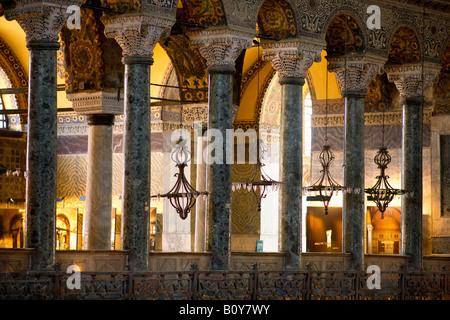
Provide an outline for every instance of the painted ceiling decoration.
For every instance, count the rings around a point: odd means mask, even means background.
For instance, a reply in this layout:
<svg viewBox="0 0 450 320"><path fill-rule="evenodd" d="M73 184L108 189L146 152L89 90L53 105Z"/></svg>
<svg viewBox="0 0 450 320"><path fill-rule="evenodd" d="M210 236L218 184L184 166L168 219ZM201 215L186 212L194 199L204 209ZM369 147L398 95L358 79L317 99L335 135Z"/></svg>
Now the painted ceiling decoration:
<svg viewBox="0 0 450 320"><path fill-rule="evenodd" d="M392 105L394 100L392 96L396 91L395 84L389 82L387 75L385 73L379 74L370 82L368 90L365 99L365 112L373 112L392 111L393 105Z"/></svg>
<svg viewBox="0 0 450 320"><path fill-rule="evenodd" d="M391 64L414 63L420 62L421 58L421 52L418 39L416 34L414 30L410 27L402 26L395 32L391 40L389 50L389 56L388 60Z"/></svg>
<svg viewBox="0 0 450 320"><path fill-rule="evenodd" d="M327 44L327 53L330 55L334 54L355 53L362 53L365 49L364 37L361 29L354 18L348 15L340 14L333 18L330 23L327 30L325 39Z"/></svg>
<svg viewBox="0 0 450 320"><path fill-rule="evenodd" d="M101 0L101 6L119 12L136 12L140 11L141 7L141 1L139 0Z"/></svg>
<svg viewBox="0 0 450 320"><path fill-rule="evenodd" d="M292 38L298 35L294 12L288 2L284 0L266 0L260 9L257 21L261 36L262 35L274 39L279 39Z"/></svg>
<svg viewBox="0 0 450 320"><path fill-rule="evenodd" d="M196 24L203 26L213 26L226 25L226 18L224 9L221 0L179 0L182 2L184 15L187 23Z"/></svg>
<svg viewBox="0 0 450 320"><path fill-rule="evenodd" d="M207 101L208 97L208 80L206 70L206 64L204 59L200 54L197 49L192 48L189 44L189 40L187 36L183 34L171 35L165 42L160 44L166 51L171 60L176 72L178 78L178 82L181 87L181 98L185 101Z"/></svg>
<svg viewBox="0 0 450 320"><path fill-rule="evenodd" d="M115 91L122 86L123 70L123 65L121 61L121 49L113 39L107 39L104 35L104 27L100 20L101 12L84 8L80 9L82 25L80 30L75 29L71 30L65 26L61 32L61 37L65 60L66 78L66 93L72 93L87 90L93 90L98 91L105 90Z"/></svg>

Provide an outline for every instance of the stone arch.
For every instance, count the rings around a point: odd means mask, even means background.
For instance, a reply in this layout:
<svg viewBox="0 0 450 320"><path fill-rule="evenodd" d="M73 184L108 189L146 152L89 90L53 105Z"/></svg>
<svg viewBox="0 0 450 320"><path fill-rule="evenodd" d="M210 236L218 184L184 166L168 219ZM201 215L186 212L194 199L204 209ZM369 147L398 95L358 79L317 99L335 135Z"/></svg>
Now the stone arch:
<svg viewBox="0 0 450 320"><path fill-rule="evenodd" d="M420 38L418 34L414 28L408 25L400 24L393 30L395 30L389 39L388 54L388 64L419 63L422 59L422 52L421 54L422 44Z"/></svg>
<svg viewBox="0 0 450 320"><path fill-rule="evenodd" d="M344 54L346 49L348 53L363 53L366 49L366 41L367 37L363 27L361 27L363 24L357 15L350 11L339 10L326 22L326 26L324 34L325 41L327 45L327 54Z"/></svg>
<svg viewBox="0 0 450 320"><path fill-rule="evenodd" d="M294 38L298 36L298 27L296 13L288 0L266 0L261 2L256 19L258 29L260 34L268 38L279 39Z"/></svg>
<svg viewBox="0 0 450 320"><path fill-rule="evenodd" d="M423 41L422 32L420 29L421 25L422 27L422 22L418 17L417 21L403 19L398 21L394 24L388 29L387 30L387 41L386 39L388 54L389 54L390 47L392 42L393 38L396 34L400 28L407 28L411 29L414 33L416 35L419 46L419 50L424 47Z"/></svg>
<svg viewBox="0 0 450 320"><path fill-rule="evenodd" d="M26 87L28 86L28 76L19 60L10 47L0 37L0 66L6 74L11 82L11 85L13 88ZM16 94L16 98L19 109L28 109L28 101L27 94Z"/></svg>

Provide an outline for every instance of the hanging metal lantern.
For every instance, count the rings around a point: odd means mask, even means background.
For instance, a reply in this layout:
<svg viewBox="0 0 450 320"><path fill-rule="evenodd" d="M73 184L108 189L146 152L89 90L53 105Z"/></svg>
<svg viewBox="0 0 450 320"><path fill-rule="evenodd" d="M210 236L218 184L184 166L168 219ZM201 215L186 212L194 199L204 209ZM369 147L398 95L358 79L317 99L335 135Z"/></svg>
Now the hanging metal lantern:
<svg viewBox="0 0 450 320"><path fill-rule="evenodd" d="M173 160L180 171L174 175L177 179L171 190L165 194L159 194L151 197L162 198L168 198L171 204L179 215L182 220L186 219L192 208L195 204L196 200L200 195L206 198L209 192L200 192L194 189L185 176L184 170L190 160L191 155L186 146L186 140L183 140L181 136L172 152L171 156L172 162Z"/></svg>
<svg viewBox="0 0 450 320"><path fill-rule="evenodd" d="M369 194L366 200L374 201L378 208L381 213L381 218L384 219L384 213L392 200L397 195L401 195L405 192L400 189L396 189L392 187L388 181L389 177L385 173L387 166L391 161L391 157L388 152L386 147L382 145L379 149L375 157L374 156L374 161L377 165L380 170L380 174L376 178L377 180L373 187L365 189L365 193Z"/></svg>
<svg viewBox="0 0 450 320"><path fill-rule="evenodd" d="M324 212L326 216L328 213L328 206L332 196L340 190L343 190L344 187L337 183L335 179L331 176L330 169L330 165L334 159L334 155L331 151L329 145L324 145L322 150L318 157L322 167L321 174L320 178L312 185L305 188L306 191L316 193L312 196L307 196L306 201L319 201L323 202L324 206Z"/></svg>

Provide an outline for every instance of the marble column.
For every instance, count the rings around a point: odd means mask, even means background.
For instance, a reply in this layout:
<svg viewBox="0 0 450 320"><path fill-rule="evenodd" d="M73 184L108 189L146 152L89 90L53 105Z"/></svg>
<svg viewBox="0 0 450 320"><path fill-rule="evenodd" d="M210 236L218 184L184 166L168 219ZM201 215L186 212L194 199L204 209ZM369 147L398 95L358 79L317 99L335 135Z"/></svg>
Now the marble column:
<svg viewBox="0 0 450 320"><path fill-rule="evenodd" d="M112 146L114 115L123 113L123 99L117 99L117 93L105 91L84 91L73 93L68 93L67 97L72 103L74 110L79 114L84 115L87 119L89 128L88 137L88 157L87 172L86 195L86 209L84 217L85 221L83 248L87 250L107 250L111 249L112 194L112 167L113 151Z"/></svg>
<svg viewBox="0 0 450 320"><path fill-rule="evenodd" d="M235 69L235 60L242 51L251 46L253 34L225 29L217 29L211 30L208 29L189 35L192 46L198 48L202 56L206 59L209 78L209 112L208 129L221 133L223 140L223 144L217 147L222 148L223 159L217 163L208 162L208 191L209 245L212 252L210 270L226 270L230 268L231 252L230 228L231 224L231 195L232 191L231 164L226 163L228 149L225 142L226 130L231 129L233 120L232 113L232 80ZM208 136L208 143L211 143L211 136Z"/></svg>
<svg viewBox="0 0 450 320"><path fill-rule="evenodd" d="M91 114L86 116L89 125L88 142L88 160L87 175L86 198L85 228L84 233L84 249L90 250L95 249L107 250L111 249L112 194L112 130L115 116L112 114Z"/></svg>
<svg viewBox="0 0 450 320"><path fill-rule="evenodd" d="M345 120L344 167L344 185L352 190L344 193L343 210L344 248L344 252L352 253L350 268L358 270L364 268L364 248L365 196L364 190L365 186L364 141L364 101L367 89L359 92L343 93L345 100Z"/></svg>
<svg viewBox="0 0 450 320"><path fill-rule="evenodd" d="M303 85L305 84L306 73L314 61L320 62L322 46L314 45L298 42L278 42L280 43L263 45L263 59L271 61L274 68L278 73L279 81L282 93L281 110L280 151L280 177L281 185L279 193L279 213L280 217L279 250L285 253L284 269L297 270L302 267L301 259L302 249L302 179L303 166L302 157L303 153L302 144Z"/></svg>
<svg viewBox="0 0 450 320"><path fill-rule="evenodd" d="M56 170L56 118L57 114L56 95L56 52L59 48L59 42L46 42L30 41L26 44L30 51L29 103L27 141L27 167L26 200L26 248L34 248L31 260L31 269L46 269L55 262L56 192L57 179Z"/></svg>
<svg viewBox="0 0 450 320"><path fill-rule="evenodd" d="M402 189L406 191L406 195L402 197L401 220L401 254L409 256L407 268L412 271L418 271L422 269L423 261L423 229L422 225L423 205L423 167L422 163L423 137L423 106L424 108L423 92L433 81L438 75L440 71L440 66L426 63L422 71L422 64L394 66L387 66L386 71L390 81L393 81L400 93L403 104L403 115L402 120L403 124L402 137Z"/></svg>
<svg viewBox="0 0 450 320"><path fill-rule="evenodd" d="M48 1L36 5L36 1L25 0L12 9L5 5L5 16L7 20L16 20L25 32L27 44L30 54L28 116L26 204L25 242L27 248L34 248L29 267L34 270L43 270L52 268L55 262L56 184L56 176L57 100L57 87L56 52L59 48L58 35L66 20L65 11L69 3L74 4L82 1L67 1L63 3Z"/></svg>
<svg viewBox="0 0 450 320"><path fill-rule="evenodd" d="M406 98L403 107L403 115L402 120L403 124L402 137L402 189L408 190L407 196L403 197L402 202L401 228L402 234L401 250L402 254L410 256L408 263L408 270L420 270L422 267L422 237L423 233L422 226L423 202L423 172L422 157L423 135L423 100L420 98Z"/></svg>
<svg viewBox="0 0 450 320"><path fill-rule="evenodd" d="M365 186L364 145L364 101L370 81L382 70L384 59L365 55L346 56L329 57L329 71L334 71L342 86L342 94L345 100L345 122L344 127L345 131L344 154L344 186L349 189L343 193L343 248L345 253L351 253L348 268L352 270L364 270L364 260L365 248L364 243L365 213L364 190Z"/></svg>
<svg viewBox="0 0 450 320"><path fill-rule="evenodd" d="M123 49L123 62L125 66L124 111L125 120L124 129L124 162L123 185L122 236L122 248L129 251L128 256L129 270L148 270L149 245L150 182L150 67L153 62L153 49L163 33L170 29L173 22L164 19L156 18L141 14L132 15L103 17L102 21L105 25L105 35L109 38L114 38Z"/></svg>

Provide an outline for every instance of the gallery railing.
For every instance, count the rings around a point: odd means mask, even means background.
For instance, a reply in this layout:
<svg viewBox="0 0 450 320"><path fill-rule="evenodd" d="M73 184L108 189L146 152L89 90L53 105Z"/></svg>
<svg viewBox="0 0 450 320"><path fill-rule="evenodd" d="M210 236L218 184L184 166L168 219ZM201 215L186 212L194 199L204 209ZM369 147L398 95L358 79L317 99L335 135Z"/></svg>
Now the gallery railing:
<svg viewBox="0 0 450 320"><path fill-rule="evenodd" d="M226 299L242 300L291 300L295 299L302 300L376 300L380 299L403 300L450 300L449 286L450 282L450 271L433 272L409 272L405 271L391 272L381 272L380 289L370 289L367 284L369 275L363 272L349 271L319 271L315 270L293 271L265 271L256 269L244 271L210 271L198 270L194 264L190 271L174 272L80 272L79 288L69 289L68 280L72 275L61 271L49 272L0 273L0 300L16 299L23 300L34 299L57 300L75 299L104 300L119 299L134 300L138 299L191 300Z"/></svg>

